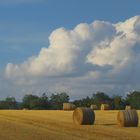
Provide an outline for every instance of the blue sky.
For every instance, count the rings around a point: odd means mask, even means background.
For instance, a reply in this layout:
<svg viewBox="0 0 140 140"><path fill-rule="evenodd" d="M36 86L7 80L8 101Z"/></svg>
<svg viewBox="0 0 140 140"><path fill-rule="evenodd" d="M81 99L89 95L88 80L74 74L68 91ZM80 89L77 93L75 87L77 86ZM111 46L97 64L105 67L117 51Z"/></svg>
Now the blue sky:
<svg viewBox="0 0 140 140"><path fill-rule="evenodd" d="M139 69L139 39L136 34L139 34L140 26L139 20L140 16L139 0L84 0L1 0L0 3L0 97L5 97L9 95L13 95L19 98L30 92L37 91L41 89L45 90L46 88L54 91L63 89L71 92L71 96L77 98L83 96L90 95L93 91L102 90L114 94L123 94L126 92L134 89L139 90L140 84L138 73ZM103 40L107 44L114 44L113 39L117 40L119 35L122 36L126 35L126 43L123 39L118 42L124 43L124 49L121 48L121 44L114 45L114 48L107 53L111 58L106 56L106 51L101 49ZM76 48L71 48L70 44L76 46L78 44L80 49L77 52ZM75 43L75 34L71 34L71 31L79 33ZM82 41L78 38L83 37L83 39L89 33L92 38L88 37ZM135 39L135 43L130 39L130 35ZM88 28L90 28L93 33L90 34ZM120 62L124 60L123 66ZM94 24L94 29L90 26ZM118 25L119 21L123 24ZM113 57L116 53L118 56ZM8 78L4 76L8 74ZM122 52L117 50L122 49ZM131 47L126 48L127 45ZM135 73L134 77L131 76ZM67 50L68 47L71 50ZM109 52L115 52L112 54Z"/></svg>
<svg viewBox="0 0 140 140"><path fill-rule="evenodd" d="M18 63L23 61L27 58L32 55L37 54L42 46L48 46L48 37L51 32L55 29L59 27L72 28L76 25L80 23L85 22L90 23L95 20L102 20L109 21L114 23L120 21L122 21L126 19L139 14L140 12L140 7L139 9L140 1L138 0L130 0L128 3L128 0L119 0L115 1L109 0L104 1L102 0L44 0L36 2L31 1L30 3L22 2L22 1L18 3L14 0L11 2L6 1L8 3L0 3L0 26L1 24L0 31L0 57L1 55L0 64L0 68L2 68L9 62Z"/></svg>

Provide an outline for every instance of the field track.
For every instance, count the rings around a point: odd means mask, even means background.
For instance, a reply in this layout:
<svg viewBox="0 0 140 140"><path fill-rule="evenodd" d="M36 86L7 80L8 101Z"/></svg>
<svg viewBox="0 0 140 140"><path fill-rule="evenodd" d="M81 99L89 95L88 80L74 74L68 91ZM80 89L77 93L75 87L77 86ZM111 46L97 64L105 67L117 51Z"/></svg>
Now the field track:
<svg viewBox="0 0 140 140"><path fill-rule="evenodd" d="M139 127L135 128L129 127L131 128L122 128L116 125L116 120L117 112L119 111L95 111L96 116L95 125L87 125L81 126L73 124L72 115L73 111L41 111L21 110L17 111L11 110L1 110L0 113L0 140L140 140L140 125L139 123ZM140 117L140 110L139 112L139 119Z"/></svg>

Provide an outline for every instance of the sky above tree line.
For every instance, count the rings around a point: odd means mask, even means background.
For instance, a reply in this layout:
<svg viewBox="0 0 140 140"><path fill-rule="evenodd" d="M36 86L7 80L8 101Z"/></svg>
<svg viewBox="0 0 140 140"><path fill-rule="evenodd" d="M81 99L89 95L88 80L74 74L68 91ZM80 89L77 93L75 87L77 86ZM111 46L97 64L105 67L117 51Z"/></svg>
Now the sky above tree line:
<svg viewBox="0 0 140 140"><path fill-rule="evenodd" d="M140 75L139 77L140 66L139 62L140 58L140 8L139 10L140 0L120 1L122 0L115 1L109 0L105 1L97 0L35 0L1 0L0 3L0 98L3 98L7 96L14 96L19 99L21 98L26 94L41 94L44 92L49 92L64 91L68 92L72 99L84 97L98 91L103 91L111 95L114 94L124 95L129 91L136 90L140 90Z"/></svg>

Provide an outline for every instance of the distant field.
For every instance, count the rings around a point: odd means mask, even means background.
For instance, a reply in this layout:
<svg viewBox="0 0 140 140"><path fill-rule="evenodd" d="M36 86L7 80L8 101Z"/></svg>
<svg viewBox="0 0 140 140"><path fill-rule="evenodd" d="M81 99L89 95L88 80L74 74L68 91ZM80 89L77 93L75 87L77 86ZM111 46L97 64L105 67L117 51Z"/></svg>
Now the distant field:
<svg viewBox="0 0 140 140"><path fill-rule="evenodd" d="M80 126L73 124L72 115L73 111L32 111L28 110L18 111L2 110L4 111L0 111L0 140L140 140L140 123L138 128L122 128L116 125L116 116L118 111L95 111L96 117L95 125L88 125ZM140 110L139 112L139 118L140 116Z"/></svg>

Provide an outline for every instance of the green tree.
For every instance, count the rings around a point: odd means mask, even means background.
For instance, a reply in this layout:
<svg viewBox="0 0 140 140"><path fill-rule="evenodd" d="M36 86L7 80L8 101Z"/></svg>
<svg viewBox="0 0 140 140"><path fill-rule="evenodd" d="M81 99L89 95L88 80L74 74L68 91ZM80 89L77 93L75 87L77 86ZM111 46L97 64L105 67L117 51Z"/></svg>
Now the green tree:
<svg viewBox="0 0 140 140"><path fill-rule="evenodd" d="M0 102L0 109L18 109L18 104L15 98L13 97L7 97L5 100L1 101Z"/></svg>
<svg viewBox="0 0 140 140"><path fill-rule="evenodd" d="M94 105L95 103L98 107L99 108L101 104L105 103L110 104L111 102L111 98L103 92L98 92L100 91L96 92L97 93L93 94L92 98L93 98Z"/></svg>
<svg viewBox="0 0 140 140"><path fill-rule="evenodd" d="M124 109L125 104L121 96L116 96L118 95L114 96L113 95L112 101L113 99L113 105L114 109L119 110L120 109Z"/></svg>
<svg viewBox="0 0 140 140"><path fill-rule="evenodd" d="M88 97L78 100L76 100L72 103L74 104L78 107L90 107L91 104L93 104L93 99L87 96Z"/></svg>
<svg viewBox="0 0 140 140"><path fill-rule="evenodd" d="M9 106L8 106L7 102L4 101L0 101L0 109L9 109Z"/></svg>
<svg viewBox="0 0 140 140"><path fill-rule="evenodd" d="M8 108L9 109L17 109L17 105L18 105L16 100L15 97L7 97L5 100L6 104L7 102Z"/></svg>
<svg viewBox="0 0 140 140"><path fill-rule="evenodd" d="M63 93L52 94L50 98L51 106L52 109L62 109L63 103L68 102L69 102L69 95L65 92L61 92Z"/></svg>
<svg viewBox="0 0 140 140"><path fill-rule="evenodd" d="M131 93L127 94L126 98L126 102L133 108L136 109L140 109L140 92L138 91L132 91L134 92L129 92Z"/></svg>
<svg viewBox="0 0 140 140"><path fill-rule="evenodd" d="M50 104L48 96L47 97L46 93L43 93L41 97L39 99L39 103L40 109L50 109Z"/></svg>
<svg viewBox="0 0 140 140"><path fill-rule="evenodd" d="M23 99L22 106L22 108L35 109L50 109L50 104L47 96L44 92L42 95L43 96L38 97L40 96L34 95L25 95Z"/></svg>
<svg viewBox="0 0 140 140"><path fill-rule="evenodd" d="M25 95L23 98L22 103L22 107L25 108L32 109L36 108L36 107L38 103L39 97L37 95L33 95L29 94L30 95Z"/></svg>

